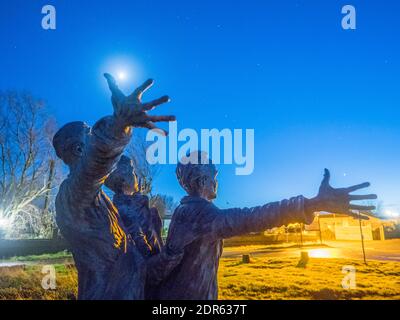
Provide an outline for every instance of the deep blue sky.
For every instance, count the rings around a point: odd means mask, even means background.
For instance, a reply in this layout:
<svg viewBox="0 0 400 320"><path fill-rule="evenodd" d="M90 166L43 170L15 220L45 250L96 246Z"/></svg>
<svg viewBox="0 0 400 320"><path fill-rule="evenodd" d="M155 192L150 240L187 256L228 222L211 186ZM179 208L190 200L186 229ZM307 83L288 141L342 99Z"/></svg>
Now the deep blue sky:
<svg viewBox="0 0 400 320"><path fill-rule="evenodd" d="M400 120L399 59L400 3L396 1L302 1L298 0L266 1L215 1L210 0L194 1L127 1L37 1L9 0L0 2L0 89L26 89L48 101L60 125L72 120L85 120L91 125L100 117L111 113L109 95L101 73L127 67L130 78L122 87L128 91L149 77L156 78L156 84L145 97L149 100L167 92L173 101L154 113L177 114L180 128L255 128L255 172L250 176L234 176L234 166L220 166L220 190L217 204L223 207L253 205L301 194L312 197L316 192L325 167L331 168L333 186L345 186L369 180L373 185L368 192L376 192L388 207L400 207ZM184 194L175 180L174 166L166 166L156 182L156 190L179 198ZM357 8L357 31L344 31L341 27L341 7L351 3ZM55 5L57 10L57 31L46 31L41 28L41 7L46 4Z"/></svg>

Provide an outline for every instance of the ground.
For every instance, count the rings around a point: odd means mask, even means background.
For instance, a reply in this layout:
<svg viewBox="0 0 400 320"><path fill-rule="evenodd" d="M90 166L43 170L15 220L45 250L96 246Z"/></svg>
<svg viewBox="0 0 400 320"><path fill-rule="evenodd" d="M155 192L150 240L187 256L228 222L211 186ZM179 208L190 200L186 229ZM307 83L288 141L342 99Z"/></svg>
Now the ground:
<svg viewBox="0 0 400 320"><path fill-rule="evenodd" d="M57 286L56 290L44 290L41 285L44 274L42 274L42 266L41 264L23 267L19 266L11 267L5 267L0 269L0 300L18 300L22 299L31 300L39 300L43 299L48 300L70 300L75 299L77 292L77 282L76 271L73 266L61 264L54 265L55 267L57 278L56 282Z"/></svg>
<svg viewBox="0 0 400 320"><path fill-rule="evenodd" d="M324 241L323 245L316 243L311 243L302 248L298 245L289 244L269 245L256 245L229 247L224 248L224 257L233 257L249 253L256 256L259 255L264 255L274 257L299 257L301 251L308 251L310 256L310 257L323 258L363 259L362 249L360 241ZM376 241L365 241L365 250L367 260L395 261L400 262L400 239L392 239L394 240Z"/></svg>
<svg viewBox="0 0 400 320"><path fill-rule="evenodd" d="M226 248L224 256L221 260L219 274L220 299L400 299L400 263L394 259L368 260L366 266L356 251L358 243L339 244L335 249L330 246L312 246L300 248L290 245L260 246L246 246ZM0 268L0 299L73 299L76 295L77 282L75 269L72 264L68 253L60 253L54 256L48 255L25 258L16 258L3 262L3 267L7 263L8 267ZM42 290L41 283L43 276L41 267L45 264L54 264L57 272L57 290ZM345 275L342 271L343 266L353 266L356 270L356 289L343 289L342 280ZM309 251L310 258L305 268L297 267L301 251ZM371 243L367 244L367 257L372 248L378 248L376 255L382 258L382 243ZM387 242L389 250L385 255L392 258L395 250L391 251L399 242ZM242 263L242 254L251 254L251 264ZM356 258L352 256L344 259L339 252L349 253L352 249ZM19 266L20 260L24 260L24 264Z"/></svg>
<svg viewBox="0 0 400 320"><path fill-rule="evenodd" d="M221 262L219 275L220 293L220 299L322 299L400 299L400 271L398 262L390 262L370 261L367 266L361 260L341 259L310 258L305 268L297 268L299 258L269 258L262 256L253 257L250 264L243 264L235 258L224 258ZM342 280L345 275L342 271L343 266L354 266L356 270L356 288L347 290L342 288Z"/></svg>

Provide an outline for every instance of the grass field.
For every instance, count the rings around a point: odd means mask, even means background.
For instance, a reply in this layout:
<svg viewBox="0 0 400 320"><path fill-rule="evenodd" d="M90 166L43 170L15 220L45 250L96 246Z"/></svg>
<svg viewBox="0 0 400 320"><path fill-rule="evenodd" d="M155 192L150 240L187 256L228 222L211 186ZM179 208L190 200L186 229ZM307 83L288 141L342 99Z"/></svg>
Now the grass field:
<svg viewBox="0 0 400 320"><path fill-rule="evenodd" d="M220 288L220 299L327 299L331 300L342 299L400 299L400 264L396 262L386 262L370 261L366 267L362 261L356 260L310 258L306 268L297 268L298 258L252 258L252 264L243 264L236 259L224 258L220 266L219 278ZM342 288L342 280L344 276L341 268L346 265L354 266L356 270L356 288L348 290Z"/></svg>
<svg viewBox="0 0 400 320"><path fill-rule="evenodd" d="M366 267L360 260L330 259L310 259L306 268L296 268L298 259L292 258L268 258L259 256L251 259L251 264L243 264L239 258L221 258L219 277L220 299L400 299L400 264L396 262L386 262L370 261ZM5 268L0 269L0 299L74 299L77 292L77 284L76 271L72 265L56 264L57 284L57 290L45 290L40 286L43 277L41 265ZM356 289L346 290L342 288L341 283L344 276L341 269L345 265L350 265L356 267ZM32 261L44 259L31 257Z"/></svg>
<svg viewBox="0 0 400 320"><path fill-rule="evenodd" d="M60 259L72 259L72 255L68 251L64 250L66 251L61 251L57 253L46 254L38 255L18 256L9 258L2 261L11 262L27 262L48 261L54 261Z"/></svg>
<svg viewBox="0 0 400 320"><path fill-rule="evenodd" d="M42 280L45 274L42 274L42 265L37 265L21 267L0 268L0 299L15 300L25 299L34 300L39 300L43 299L48 300L66 300L75 299L77 292L77 282L76 269L71 265L57 264L55 265L57 290L44 290L41 285Z"/></svg>

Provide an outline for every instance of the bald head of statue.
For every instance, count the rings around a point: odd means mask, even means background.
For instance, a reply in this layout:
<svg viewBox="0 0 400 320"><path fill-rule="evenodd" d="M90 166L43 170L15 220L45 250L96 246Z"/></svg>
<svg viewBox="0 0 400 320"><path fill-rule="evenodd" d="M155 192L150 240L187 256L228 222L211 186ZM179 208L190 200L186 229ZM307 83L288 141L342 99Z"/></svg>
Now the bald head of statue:
<svg viewBox="0 0 400 320"><path fill-rule="evenodd" d="M66 164L72 169L80 160L83 155L86 142L88 136L90 132L90 127L86 123L79 121L71 122L65 125L60 129L56 133L53 138L53 146L55 150L57 156Z"/></svg>

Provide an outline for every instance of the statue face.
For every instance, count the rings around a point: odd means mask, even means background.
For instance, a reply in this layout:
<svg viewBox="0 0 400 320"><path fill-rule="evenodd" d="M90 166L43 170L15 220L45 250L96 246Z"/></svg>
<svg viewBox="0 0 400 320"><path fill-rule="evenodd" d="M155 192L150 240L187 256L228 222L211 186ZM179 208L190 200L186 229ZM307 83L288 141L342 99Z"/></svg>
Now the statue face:
<svg viewBox="0 0 400 320"><path fill-rule="evenodd" d="M125 175L120 176L119 183L120 181L120 185L118 185L118 189L123 193L127 195L131 195L134 193L138 192L138 184L136 176L133 172L133 170L128 170Z"/></svg>
<svg viewBox="0 0 400 320"><path fill-rule="evenodd" d="M122 193L126 195L131 195L139 191L138 182L137 177L134 171L134 165L131 159L123 155L117 165L115 169L109 176L105 181L105 185L110 189L116 193Z"/></svg>
<svg viewBox="0 0 400 320"><path fill-rule="evenodd" d="M68 165L72 168L79 162L82 157L84 153L86 143L89 136L90 129L85 123L81 122L73 122L67 124L59 130L56 134L53 139L53 145L58 157L60 158Z"/></svg>
<svg viewBox="0 0 400 320"><path fill-rule="evenodd" d="M176 173L179 183L190 196L199 196L205 199L210 200L217 198L217 190L218 186L217 177L218 172L216 167L204 152L194 151L180 161L177 166Z"/></svg>
<svg viewBox="0 0 400 320"><path fill-rule="evenodd" d="M74 164L80 161L84 153L85 148L89 132L85 130L79 133L74 140L65 151L65 158L69 158L70 160L70 164Z"/></svg>
<svg viewBox="0 0 400 320"><path fill-rule="evenodd" d="M202 197L206 198L208 200L212 200L216 198L217 196L218 183L217 178L217 172L213 171L208 174L202 177L201 188L202 189L200 193L201 193Z"/></svg>

